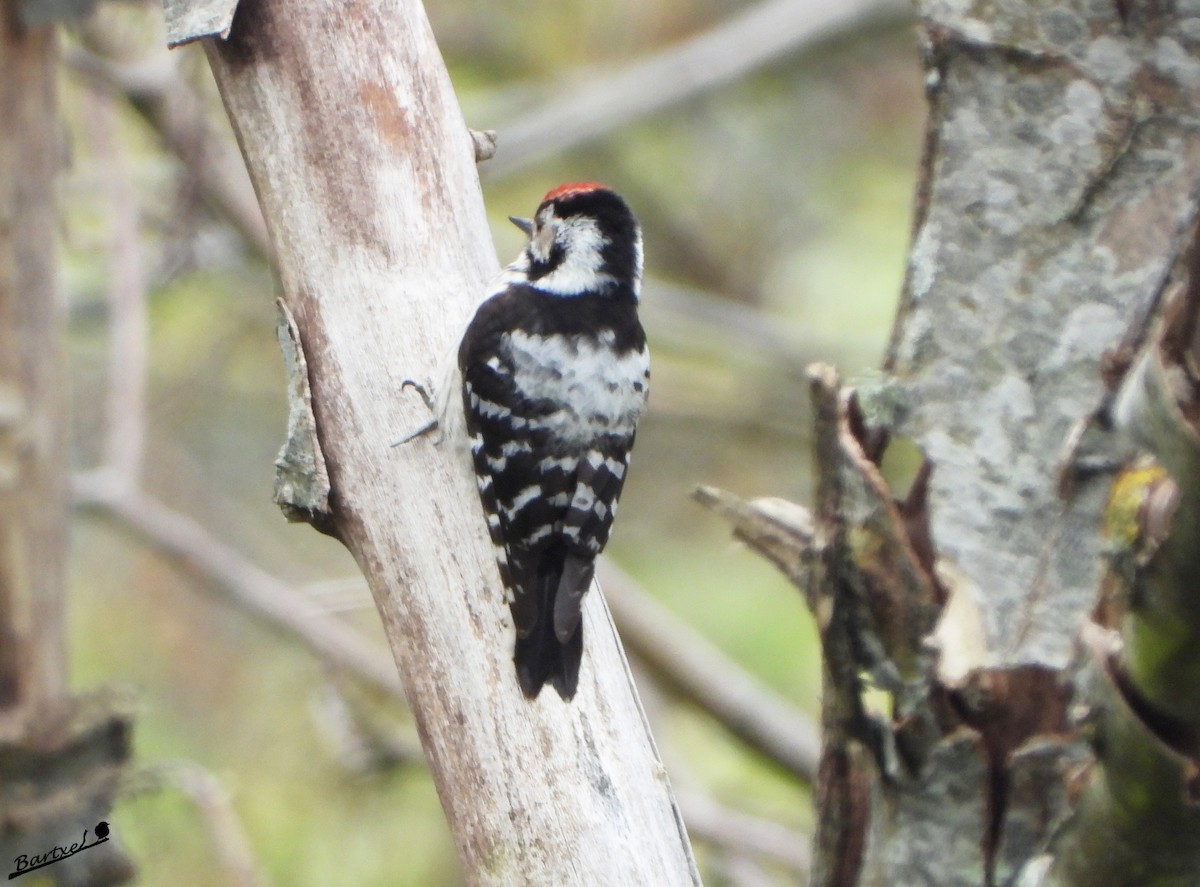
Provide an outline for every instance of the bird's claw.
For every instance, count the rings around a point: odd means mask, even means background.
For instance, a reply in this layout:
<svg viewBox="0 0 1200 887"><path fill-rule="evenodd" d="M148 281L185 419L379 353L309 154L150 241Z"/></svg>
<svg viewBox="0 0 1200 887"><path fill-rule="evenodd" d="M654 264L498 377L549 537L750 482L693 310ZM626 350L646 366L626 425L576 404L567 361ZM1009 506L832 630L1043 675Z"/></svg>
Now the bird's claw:
<svg viewBox="0 0 1200 887"><path fill-rule="evenodd" d="M402 382L401 387L402 392L407 388L413 388L420 396L428 409L432 411L435 409L435 401L433 396L429 391L427 385L421 383L411 379L407 379Z"/></svg>
<svg viewBox="0 0 1200 887"><path fill-rule="evenodd" d="M417 392L426 406L434 415L416 429L398 440L393 442L389 446L393 448L408 443L415 439L425 435L439 427L439 423L436 414L436 404L434 398L430 393L427 386L414 380L406 379L401 383L401 392L410 387Z"/></svg>

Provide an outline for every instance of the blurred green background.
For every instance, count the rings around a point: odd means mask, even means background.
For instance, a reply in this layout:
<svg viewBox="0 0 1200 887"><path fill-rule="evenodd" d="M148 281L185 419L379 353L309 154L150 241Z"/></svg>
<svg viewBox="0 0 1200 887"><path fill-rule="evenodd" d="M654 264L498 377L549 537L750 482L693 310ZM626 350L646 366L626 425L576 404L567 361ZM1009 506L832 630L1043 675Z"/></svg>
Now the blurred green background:
<svg viewBox="0 0 1200 887"><path fill-rule="evenodd" d="M505 216L530 213L546 189L565 180L600 179L623 193L644 221L648 274L643 313L653 351L654 388L609 555L650 592L762 681L806 711L816 712L820 675L813 628L799 593L759 559L731 542L725 525L688 498L697 483L808 502L811 486L804 365L831 361L852 379L879 365L901 284L924 115L916 34L910 20L893 12L811 42L729 84L615 128L600 139L501 176L481 167L499 258L508 261L522 241ZM136 197L149 326L144 487L382 644L382 633L352 560L337 543L283 519L272 501L273 461L284 434L286 411L282 366L275 340L275 283L268 268L206 204L192 173L123 99L116 100L116 145L97 134L90 76L68 65L62 77L62 104L71 158L62 191L66 287L70 310L75 465L84 470L101 461L110 357L107 327L114 150L130 176ZM70 615L73 687L129 684L138 702L135 748L140 766L191 760L209 770L224 788L266 876L277 885L454 885L462 880L431 781L421 765L365 766L345 736L331 736L327 714L338 685L311 655L247 617L196 577L136 540L104 516L78 517L72 537ZM535 3L528 0L440 0L428 10L470 126L499 130L570 91L726 21L750 5L717 0ZM732 739L703 714L647 687L648 706L671 777L729 806L803 831L812 823L806 788ZM110 820L140 867L142 885L230 884L195 805L178 791L149 789L124 796ZM156 6L105 3L85 29L66 35L67 58L99 28L121 64L174 67L206 99L214 125L226 126L200 49L166 53ZM729 882L711 850L696 843L707 884ZM355 702L377 717L404 724L400 707L369 698ZM796 883L793 873L763 865L776 883Z"/></svg>

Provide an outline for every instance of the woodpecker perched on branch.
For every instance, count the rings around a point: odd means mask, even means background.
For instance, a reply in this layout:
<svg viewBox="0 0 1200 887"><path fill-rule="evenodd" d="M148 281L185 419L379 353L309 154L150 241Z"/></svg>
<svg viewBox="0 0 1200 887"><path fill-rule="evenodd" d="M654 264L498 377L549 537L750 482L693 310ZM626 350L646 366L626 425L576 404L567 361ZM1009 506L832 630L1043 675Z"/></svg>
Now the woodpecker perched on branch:
<svg viewBox="0 0 1200 887"><path fill-rule="evenodd" d="M650 370L645 335L636 313L644 258L639 225L622 197L597 183L574 183L547 193L532 219L511 218L530 238L523 251L504 271L466 330L458 352L463 404L480 494L516 628L515 665L525 695L535 698L548 680L566 701L576 693L583 644L582 600L592 581L595 560L607 542L626 475L637 424L647 401Z"/></svg>

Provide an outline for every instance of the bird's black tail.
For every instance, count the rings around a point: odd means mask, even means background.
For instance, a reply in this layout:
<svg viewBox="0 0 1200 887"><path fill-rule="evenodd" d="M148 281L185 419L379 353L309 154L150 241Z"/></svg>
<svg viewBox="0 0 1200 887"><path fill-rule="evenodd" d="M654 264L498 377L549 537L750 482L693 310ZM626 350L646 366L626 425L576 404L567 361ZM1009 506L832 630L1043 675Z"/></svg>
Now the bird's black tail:
<svg viewBox="0 0 1200 887"><path fill-rule="evenodd" d="M525 695L530 698L536 697L545 683L550 682L563 700L572 700L577 689L583 646L583 626L581 620L565 643L560 643L555 631L554 603L559 581L559 571L549 570L539 577L537 617L532 630L524 637L517 636L514 659L520 685Z"/></svg>

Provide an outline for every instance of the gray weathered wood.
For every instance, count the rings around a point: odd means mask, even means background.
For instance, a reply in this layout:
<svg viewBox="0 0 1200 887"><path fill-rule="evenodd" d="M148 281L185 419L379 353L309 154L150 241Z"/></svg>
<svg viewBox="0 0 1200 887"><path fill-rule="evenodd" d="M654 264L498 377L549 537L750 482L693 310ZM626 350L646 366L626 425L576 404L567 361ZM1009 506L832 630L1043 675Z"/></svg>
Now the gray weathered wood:
<svg viewBox="0 0 1200 887"><path fill-rule="evenodd" d="M239 0L164 0L164 11L168 45L172 47L209 37L227 38Z"/></svg>
<svg viewBox="0 0 1200 887"><path fill-rule="evenodd" d="M424 438L399 448L388 445L428 418L424 403L401 383L431 378L497 267L475 170L475 150L421 6L416 0L293 3L261 0L243 4L229 39L205 44L270 228L284 293L308 367L315 421L329 476L332 526L363 568L381 614L468 881L473 884L555 884L670 885L699 883L689 844L603 601L594 593L584 608L587 646L578 696L570 705L548 692L532 703L521 696L511 663L513 635L469 467L453 447Z"/></svg>

